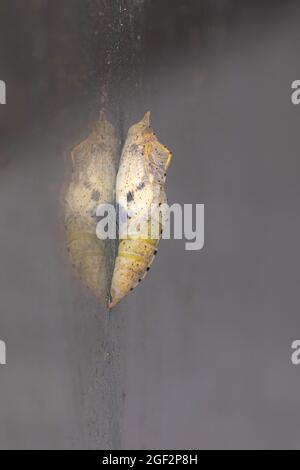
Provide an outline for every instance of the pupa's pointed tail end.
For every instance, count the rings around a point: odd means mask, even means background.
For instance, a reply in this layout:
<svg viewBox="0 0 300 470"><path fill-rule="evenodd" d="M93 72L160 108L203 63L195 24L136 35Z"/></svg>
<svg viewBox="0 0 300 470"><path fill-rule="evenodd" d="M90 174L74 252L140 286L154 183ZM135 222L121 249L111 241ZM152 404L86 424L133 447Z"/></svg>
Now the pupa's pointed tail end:
<svg viewBox="0 0 300 470"><path fill-rule="evenodd" d="M110 311L116 307L120 302L120 300L116 300L112 299L107 305L107 309Z"/></svg>
<svg viewBox="0 0 300 470"><path fill-rule="evenodd" d="M109 311L110 311L117 306L122 299L122 297L120 297L114 289L115 288L112 288L110 293L109 296L107 303L107 307Z"/></svg>

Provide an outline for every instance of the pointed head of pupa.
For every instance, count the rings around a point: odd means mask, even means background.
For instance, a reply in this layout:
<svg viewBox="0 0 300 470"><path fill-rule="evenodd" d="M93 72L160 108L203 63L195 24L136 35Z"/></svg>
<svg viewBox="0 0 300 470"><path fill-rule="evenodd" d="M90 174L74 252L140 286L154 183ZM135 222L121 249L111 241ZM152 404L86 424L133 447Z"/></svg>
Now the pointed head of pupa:
<svg viewBox="0 0 300 470"><path fill-rule="evenodd" d="M99 118L94 127L94 132L96 133L99 140L108 141L108 139L112 139L116 142L118 142L119 138L116 130L114 126L107 119L105 111L102 109L99 113Z"/></svg>
<svg viewBox="0 0 300 470"><path fill-rule="evenodd" d="M149 162L152 162L155 168L159 167L162 173L161 177L165 176L164 173L168 168L170 164L172 157L172 152L164 145L160 143L153 130L150 123L150 111L147 111L142 119L142 120L132 126L129 130L128 134L131 138L136 140L138 144L143 145L144 149L143 155L147 158Z"/></svg>
<svg viewBox="0 0 300 470"><path fill-rule="evenodd" d="M153 132L153 131L150 124L150 111L147 111L141 121L131 126L128 132L129 135L131 136L140 134L144 132Z"/></svg>

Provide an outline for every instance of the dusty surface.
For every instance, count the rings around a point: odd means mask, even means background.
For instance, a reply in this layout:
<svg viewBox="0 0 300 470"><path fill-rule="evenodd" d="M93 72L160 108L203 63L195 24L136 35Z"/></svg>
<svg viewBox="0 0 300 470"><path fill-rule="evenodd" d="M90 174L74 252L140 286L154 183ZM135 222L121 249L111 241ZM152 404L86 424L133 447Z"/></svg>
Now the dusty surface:
<svg viewBox="0 0 300 470"><path fill-rule="evenodd" d="M0 368L0 448L208 448L299 447L299 372L290 363L290 343L300 335L299 252L299 109L290 104L290 82L298 78L299 34L297 2L236 2L205 2L191 1L165 2L116 2L117 8L112 10L106 1L71 1L52 2L42 1L1 1L0 68L8 87L8 104L0 109L1 136L0 159L1 266L0 271L0 336L7 344L7 365ZM167 184L170 202L205 203L205 250L198 252L186 252L182 241L162 241L159 254L147 279L110 317L73 275L65 247L61 193L69 168L67 150L82 139L95 120L101 103L106 105L110 117L122 134L150 108L159 137L175 153Z"/></svg>

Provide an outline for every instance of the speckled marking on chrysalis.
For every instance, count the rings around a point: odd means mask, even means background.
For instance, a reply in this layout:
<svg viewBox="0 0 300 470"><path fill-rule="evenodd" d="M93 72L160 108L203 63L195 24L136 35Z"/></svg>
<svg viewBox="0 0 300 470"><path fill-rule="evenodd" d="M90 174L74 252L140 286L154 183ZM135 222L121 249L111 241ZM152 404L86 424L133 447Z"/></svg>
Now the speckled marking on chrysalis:
<svg viewBox="0 0 300 470"><path fill-rule="evenodd" d="M116 200L118 207L130 208L130 215L128 219L129 231L131 223L140 226L140 233L146 233L152 222L149 217L145 215L152 204L159 205L166 202L165 185L166 172L173 154L163 145L159 142L150 125L150 113L148 112L140 122L132 126L129 130L121 158L116 185ZM120 239L112 280L110 296L109 309L117 304L145 277L156 254L159 240L141 236L137 233L129 239ZM140 207L145 207L145 211L141 211ZM161 228L160 237L162 232Z"/></svg>
<svg viewBox="0 0 300 470"><path fill-rule="evenodd" d="M116 161L120 144L114 128L105 118L103 113L89 136L72 150L71 155L73 166L73 171L71 179L65 198L65 212L67 247L72 264L82 281L101 301L106 302L110 280L110 247L108 241L98 239L96 233L97 220L96 215L96 209L100 204L113 203L116 174Z"/></svg>

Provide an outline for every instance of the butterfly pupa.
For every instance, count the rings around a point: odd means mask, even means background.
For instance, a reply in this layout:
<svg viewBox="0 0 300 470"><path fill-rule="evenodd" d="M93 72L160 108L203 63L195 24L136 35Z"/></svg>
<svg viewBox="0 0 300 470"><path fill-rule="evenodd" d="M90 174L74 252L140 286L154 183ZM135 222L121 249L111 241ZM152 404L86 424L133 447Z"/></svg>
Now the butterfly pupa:
<svg viewBox="0 0 300 470"><path fill-rule="evenodd" d="M73 171L70 183L65 196L65 218L67 246L72 263L82 281L93 293L97 298L106 303L111 275L110 265L111 261L111 245L109 241L99 239L96 234L97 219L96 214L97 207L102 204L114 204L114 188L116 177L116 159L120 149L120 143L114 128L101 113L100 118L89 136L71 151L71 156L73 167Z"/></svg>
<svg viewBox="0 0 300 470"><path fill-rule="evenodd" d="M153 238L151 228L156 217L151 211L151 207L159 207L166 202L165 186L166 172L173 154L163 145L159 142L150 124L150 113L148 112L141 121L134 125L129 129L121 157L116 184L116 202L120 219L118 252L115 262L111 286L109 308L114 308L128 293L134 289L147 273L154 258L162 231L163 219L159 223L159 235ZM127 234L123 237L122 228L122 221L127 224Z"/></svg>

